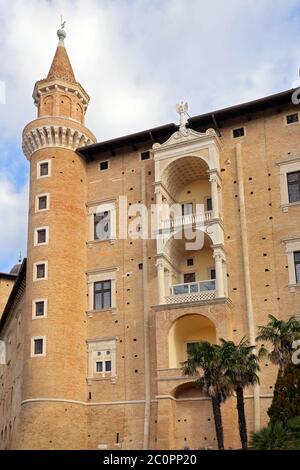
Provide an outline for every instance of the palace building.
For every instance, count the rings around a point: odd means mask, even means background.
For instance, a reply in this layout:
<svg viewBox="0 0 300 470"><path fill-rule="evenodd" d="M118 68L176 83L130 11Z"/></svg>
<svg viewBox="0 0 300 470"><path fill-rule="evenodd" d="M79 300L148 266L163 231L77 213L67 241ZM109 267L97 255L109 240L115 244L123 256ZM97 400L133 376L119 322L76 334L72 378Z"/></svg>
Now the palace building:
<svg viewBox="0 0 300 470"><path fill-rule="evenodd" d="M266 324L269 313L283 319L300 314L300 138L299 106L294 105L293 90L186 119L186 103L178 104L179 125L169 124L100 143L84 123L90 97L75 77L64 43L66 33L58 30L59 42L48 76L35 84L33 96L38 116L23 130L23 151L30 165L30 190L27 258L9 273L0 273L0 449L200 449L217 447L211 401L194 386L193 379L182 375L181 366L193 344L201 340L217 342L221 337L238 341L245 336L254 344L258 326ZM260 385L246 390L245 402L249 432L267 424L267 410L271 403L277 370L266 357L261 364ZM222 407L226 448L239 448L236 401L232 396ZM139 224L135 207L144 207L147 211L146 221L155 218L156 224L150 235L145 237L145 223ZM192 231L200 242L193 244L187 235ZM165 209L174 205L177 211L168 213ZM160 208L153 217L154 207Z"/></svg>

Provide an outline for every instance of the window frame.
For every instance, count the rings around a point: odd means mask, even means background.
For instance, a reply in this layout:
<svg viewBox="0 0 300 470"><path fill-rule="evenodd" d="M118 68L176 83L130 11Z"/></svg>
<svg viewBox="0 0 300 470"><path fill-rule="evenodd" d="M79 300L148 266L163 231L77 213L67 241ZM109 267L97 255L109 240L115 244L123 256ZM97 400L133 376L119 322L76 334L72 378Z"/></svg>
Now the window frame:
<svg viewBox="0 0 300 470"><path fill-rule="evenodd" d="M292 172L288 172L286 175L287 179L287 184L288 196L289 204L291 204L300 203L300 174L300 169ZM289 182L289 176L294 174L298 174L299 175L298 180L299 178L299 181L295 183L297 184L298 184L299 190L299 199L298 199L295 201L291 201L290 192L290 185L294 183Z"/></svg>
<svg viewBox="0 0 300 470"><path fill-rule="evenodd" d="M116 200L114 199L112 200L108 200L91 203L87 205L88 225L88 243L99 243L108 242L113 243L116 239ZM109 238L103 238L95 239L95 214L105 213L103 212L110 212L110 231Z"/></svg>
<svg viewBox="0 0 300 470"><path fill-rule="evenodd" d="M93 284L93 310L107 310L111 308L112 302L112 283L110 279L106 279L108 280L95 281ZM101 305L100 307L96 307L96 296L99 295L100 293L101 303L100 301ZM104 301L106 292L107 293L109 293L109 305L107 306L103 305L106 303ZM96 290L96 286L97 284L101 284L103 285L101 289L97 291ZM109 288L104 288L104 283L109 283Z"/></svg>
<svg viewBox="0 0 300 470"><path fill-rule="evenodd" d="M276 166L279 166L279 171L278 176L279 174L280 195L281 201L280 205L283 212L288 212L290 207L300 204L300 201L290 203L289 200L288 181L287 174L300 171L300 157L293 157L288 159L276 162Z"/></svg>
<svg viewBox="0 0 300 470"><path fill-rule="evenodd" d="M93 340L87 340L88 352L88 380L101 380L110 379L114 384L116 377L116 337L109 338L101 339L95 341ZM102 367L102 371L97 371L97 362L102 362L103 365L106 362L110 362L111 370L106 372L106 366ZM109 350L109 355L105 354ZM101 352L101 355L97 354Z"/></svg>
<svg viewBox="0 0 300 470"><path fill-rule="evenodd" d="M37 179L42 179L46 178L51 177L51 172L52 160L50 159L45 159L47 160L42 160L37 162ZM41 166L47 163L48 165L48 174L46 175L41 175Z"/></svg>
<svg viewBox="0 0 300 470"><path fill-rule="evenodd" d="M151 151L149 150L144 151L140 152L140 161L147 161L151 159ZM142 155L146 154L147 152L148 156L147 158L142 158Z"/></svg>
<svg viewBox="0 0 300 470"><path fill-rule="evenodd" d="M48 261L43 260L41 261L37 261L33 263L33 281L36 282L37 282L49 279L48 278ZM45 273L44 271L45 276L41 278L39 277L37 277L37 266L44 264L45 266Z"/></svg>
<svg viewBox="0 0 300 470"><path fill-rule="evenodd" d="M295 277L295 284L300 286L300 250L298 251L294 251L293 253L294 257L294 261ZM299 261L296 261L296 255L299 255ZM299 267L299 272L298 274L297 267L298 265ZM299 279L298 277L299 274Z"/></svg>
<svg viewBox="0 0 300 470"><path fill-rule="evenodd" d="M110 168L110 160L102 160L104 161L100 161L99 164L99 170L101 173L109 170ZM107 168L103 168L102 170L101 165L102 164L104 164L102 163L107 163Z"/></svg>
<svg viewBox="0 0 300 470"><path fill-rule="evenodd" d="M48 245L49 241L49 226L44 226L42 227L38 227L34 229L34 245L35 247L40 246ZM46 236L46 241L41 243L38 242L38 232L44 230L45 230Z"/></svg>
<svg viewBox="0 0 300 470"><path fill-rule="evenodd" d="M87 312L88 316L92 316L96 312L109 310L112 314L116 314L117 306L116 288L117 278L117 268L114 267L110 268L101 270L91 271L87 273L88 295L88 308ZM111 281L111 307L103 309L95 310L94 307L94 283L103 281Z"/></svg>
<svg viewBox="0 0 300 470"><path fill-rule="evenodd" d="M36 194L35 208L35 212L38 213L48 211L50 207L50 193L41 193L37 195ZM43 197L46 197L47 205L46 203L46 208L40 209L39 206L39 199Z"/></svg>
<svg viewBox="0 0 300 470"><path fill-rule="evenodd" d="M41 299L36 299L32 300L32 318L33 320L38 319L42 319L47 318L48 302L47 298L39 298ZM42 315L36 315L36 304L43 302L44 304L44 314Z"/></svg>
<svg viewBox="0 0 300 470"><path fill-rule="evenodd" d="M238 127L232 128L231 133L232 139L236 140L237 139L242 139L246 137L246 127L244 126L240 126ZM234 131L241 130L239 129L243 129L244 133L242 136L234 136Z"/></svg>
<svg viewBox="0 0 300 470"><path fill-rule="evenodd" d="M197 274L196 270L191 270L193 271L187 271L183 273L183 282L184 284L188 284L192 283L197 282ZM193 273L195 278L194 281L190 281L186 282L185 279L186 276L192 275Z"/></svg>
<svg viewBox="0 0 300 470"><path fill-rule="evenodd" d="M300 282L297 282L296 274L295 253L300 252L300 238L297 238L293 239L284 239L283 241L285 244L285 252L287 256L288 266L288 288L290 292L295 292L296 288L300 288Z"/></svg>
<svg viewBox="0 0 300 470"><path fill-rule="evenodd" d="M294 113L289 113L284 115L284 122L285 126L289 127L292 126L298 125L300 121L299 120L299 113L297 112L292 112ZM294 115L298 114L296 115L298 115L298 121L293 122L289 123L287 121L288 117Z"/></svg>
<svg viewBox="0 0 300 470"><path fill-rule="evenodd" d="M46 355L46 336L32 336L31 339L31 358L41 357L45 357ZM37 341L38 340L42 340L43 342L43 352L40 354L36 354L35 351L35 341Z"/></svg>

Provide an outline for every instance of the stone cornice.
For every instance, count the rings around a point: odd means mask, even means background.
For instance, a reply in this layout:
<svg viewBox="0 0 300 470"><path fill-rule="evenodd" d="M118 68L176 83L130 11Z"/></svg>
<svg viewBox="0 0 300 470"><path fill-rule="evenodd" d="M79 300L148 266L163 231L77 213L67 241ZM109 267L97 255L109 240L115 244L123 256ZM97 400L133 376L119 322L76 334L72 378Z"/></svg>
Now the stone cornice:
<svg viewBox="0 0 300 470"><path fill-rule="evenodd" d="M92 144L93 142L88 134L78 129L75 129L70 126L58 125L52 124L54 125L49 125L37 126L24 131L23 136L22 148L27 159L30 160L32 154L38 150L45 148L57 147L70 149L75 151L77 148Z"/></svg>

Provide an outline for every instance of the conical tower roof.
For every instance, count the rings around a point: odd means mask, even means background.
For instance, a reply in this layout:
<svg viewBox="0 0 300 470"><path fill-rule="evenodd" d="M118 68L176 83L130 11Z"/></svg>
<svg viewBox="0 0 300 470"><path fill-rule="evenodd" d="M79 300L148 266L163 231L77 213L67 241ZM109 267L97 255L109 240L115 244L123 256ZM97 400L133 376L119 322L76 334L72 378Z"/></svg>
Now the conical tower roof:
<svg viewBox="0 0 300 470"><path fill-rule="evenodd" d="M66 34L64 30L60 29L57 33L59 39L59 43L52 63L46 80L60 79L69 82L75 83L76 81L72 67L65 47L64 41Z"/></svg>

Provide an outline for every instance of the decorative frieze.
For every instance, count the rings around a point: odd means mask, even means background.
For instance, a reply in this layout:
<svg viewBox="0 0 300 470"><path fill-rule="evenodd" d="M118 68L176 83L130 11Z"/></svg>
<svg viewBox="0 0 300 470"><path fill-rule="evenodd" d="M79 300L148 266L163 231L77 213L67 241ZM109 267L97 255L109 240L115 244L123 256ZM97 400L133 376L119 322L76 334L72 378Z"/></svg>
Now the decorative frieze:
<svg viewBox="0 0 300 470"><path fill-rule="evenodd" d="M29 131L24 133L22 146L25 156L29 160L34 152L43 148L54 147L59 147L73 150L93 143L87 135L80 131L67 126L57 125L47 126L37 127Z"/></svg>

